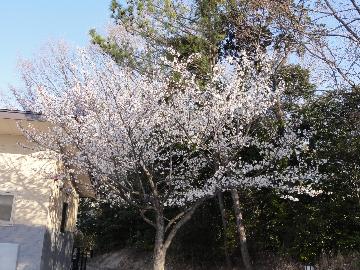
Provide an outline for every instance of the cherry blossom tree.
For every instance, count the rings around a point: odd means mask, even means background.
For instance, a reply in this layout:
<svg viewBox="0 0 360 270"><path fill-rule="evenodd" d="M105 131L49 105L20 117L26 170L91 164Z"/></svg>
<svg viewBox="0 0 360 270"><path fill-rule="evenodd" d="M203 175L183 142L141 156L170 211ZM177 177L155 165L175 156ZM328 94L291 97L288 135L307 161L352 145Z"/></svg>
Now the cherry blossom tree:
<svg viewBox="0 0 360 270"><path fill-rule="evenodd" d="M76 176L85 173L90 174L93 187L102 199L117 205L131 205L137 209L144 220L156 229L154 252L154 270L164 270L166 252L179 229L187 222L205 199L214 196L218 190L231 190L234 197L237 188L247 187L262 188L275 188L286 195L290 192L315 194L310 183L319 176L316 167L309 159L304 159L304 153L310 153L309 134L296 129L296 124L287 125L281 134L274 132L260 122L274 104L281 90L273 91L271 61L259 53L258 61L249 60L244 51L239 60L226 59L216 64L205 85L197 83L196 77L188 67L196 55L182 62L175 51L168 49L168 56L157 59L149 73L140 73L133 69L120 66L95 46L84 49L71 50L64 43L49 47L47 51L32 61L23 61L21 65L25 89L15 90L16 97L24 108L41 114L50 123L47 131L40 131L33 127L23 127L25 134L42 148L51 150L59 154L65 166L77 182ZM168 216L168 208L179 210L175 216ZM254 151L250 158L243 154L248 151ZM247 269L251 268L249 259Z"/></svg>

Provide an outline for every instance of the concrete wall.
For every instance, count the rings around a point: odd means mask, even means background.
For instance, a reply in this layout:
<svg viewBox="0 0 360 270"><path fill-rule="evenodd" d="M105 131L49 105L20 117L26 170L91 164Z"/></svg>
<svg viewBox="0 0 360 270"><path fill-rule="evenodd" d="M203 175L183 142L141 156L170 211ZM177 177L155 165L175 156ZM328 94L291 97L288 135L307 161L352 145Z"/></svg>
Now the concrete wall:
<svg viewBox="0 0 360 270"><path fill-rule="evenodd" d="M42 154L30 149L25 148L18 143L30 146L22 136L14 135L0 135L0 193L9 193L15 195L12 216L12 221L8 224L0 223L0 242L7 243L19 243L19 250L17 270L37 270L68 269L73 241L72 233L75 229L77 203L78 199L74 191L64 192L72 187L69 182L61 189L57 181L54 181L54 175L58 174L58 165L55 160L44 159ZM64 234L60 232L62 206L64 201L69 203L68 223Z"/></svg>

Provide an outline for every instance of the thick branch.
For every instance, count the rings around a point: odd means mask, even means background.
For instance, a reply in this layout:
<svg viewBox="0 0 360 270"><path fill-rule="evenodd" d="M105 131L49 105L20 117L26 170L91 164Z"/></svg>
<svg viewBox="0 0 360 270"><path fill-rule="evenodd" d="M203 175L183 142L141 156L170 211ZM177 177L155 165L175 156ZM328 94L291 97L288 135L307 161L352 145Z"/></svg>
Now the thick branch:
<svg viewBox="0 0 360 270"><path fill-rule="evenodd" d="M166 239L164 245L164 250L167 250L169 247L173 239L178 231L186 222L190 220L196 209L203 203L204 199L197 201L186 213L180 220L179 222L174 225Z"/></svg>
<svg viewBox="0 0 360 270"><path fill-rule="evenodd" d="M150 219L145 216L146 210L140 210L140 214L144 221L155 228L156 228L156 227L155 223L150 220Z"/></svg>
<svg viewBox="0 0 360 270"><path fill-rule="evenodd" d="M357 11L360 16L360 9L359 5L354 1L356 0L351 0L351 1L353 5Z"/></svg>
<svg viewBox="0 0 360 270"><path fill-rule="evenodd" d="M165 232L167 232L171 227L174 223L185 215L186 211L184 211L180 213L170 220L167 225L165 229Z"/></svg>

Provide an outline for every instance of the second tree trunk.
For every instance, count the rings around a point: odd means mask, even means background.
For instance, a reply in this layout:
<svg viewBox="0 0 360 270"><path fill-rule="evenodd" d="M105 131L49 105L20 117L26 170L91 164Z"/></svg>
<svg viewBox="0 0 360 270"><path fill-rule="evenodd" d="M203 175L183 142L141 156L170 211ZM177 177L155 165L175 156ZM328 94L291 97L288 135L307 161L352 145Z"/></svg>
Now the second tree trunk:
<svg viewBox="0 0 360 270"><path fill-rule="evenodd" d="M237 231L239 236L241 253L242 257L242 260L246 270L252 270L251 262L247 246L246 235L245 227L243 221L242 213L241 212L239 195L236 189L231 189L231 193L235 215L237 226Z"/></svg>

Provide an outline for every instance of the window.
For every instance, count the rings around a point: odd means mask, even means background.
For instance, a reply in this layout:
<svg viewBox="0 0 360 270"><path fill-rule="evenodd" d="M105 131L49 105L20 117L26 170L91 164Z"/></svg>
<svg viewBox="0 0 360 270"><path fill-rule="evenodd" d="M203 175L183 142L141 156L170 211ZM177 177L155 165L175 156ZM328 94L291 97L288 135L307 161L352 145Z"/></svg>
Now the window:
<svg viewBox="0 0 360 270"><path fill-rule="evenodd" d="M14 197L13 195L9 194L0 194L0 222L11 222L13 205Z"/></svg>
<svg viewBox="0 0 360 270"><path fill-rule="evenodd" d="M62 214L61 219L60 232L65 232L67 222L68 208L68 203L63 203Z"/></svg>

